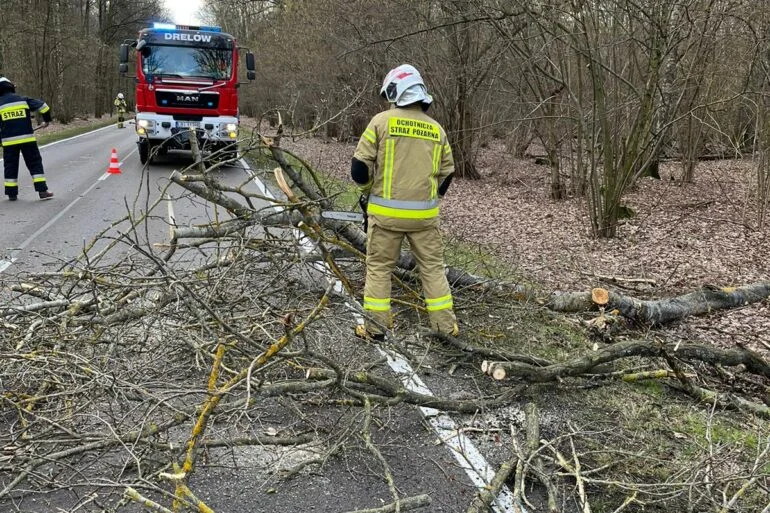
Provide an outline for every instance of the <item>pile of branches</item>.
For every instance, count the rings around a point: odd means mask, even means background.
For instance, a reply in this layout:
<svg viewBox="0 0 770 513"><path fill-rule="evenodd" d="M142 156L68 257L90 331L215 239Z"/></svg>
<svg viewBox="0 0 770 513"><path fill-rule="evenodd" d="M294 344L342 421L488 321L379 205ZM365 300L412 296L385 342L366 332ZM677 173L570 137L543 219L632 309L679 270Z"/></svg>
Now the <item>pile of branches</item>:
<svg viewBox="0 0 770 513"><path fill-rule="evenodd" d="M470 414L514 403L516 383L544 383L617 372L609 364L630 357L651 357L668 362L666 372L693 396L766 415L767 408L750 400L716 393L698 386L683 367L694 362L738 366L759 379L770 378L767 361L747 351L636 342L610 346L564 363L486 348L434 333L446 349L462 352L467 363L509 382L494 395L458 400L410 392L379 363L343 346L350 338L351 306L362 314L354 299L361 287L365 236L357 226L320 219L317 212L334 206L302 160L280 149L279 137L258 140L248 151L271 155L293 188L280 200L217 183L212 172L223 162L206 169L199 162L169 180L217 207L229 216L204 226L175 228L168 245L159 249L141 237L155 205L138 217L134 212L99 237L80 256L55 271L3 276L0 388L0 508L4 511L25 497L43 492L74 512L89 504L96 510L117 511L134 501L154 511L214 511L197 496L191 482L202 456L211 448L240 446L316 448L316 455L282 471L286 479L335 455L346 443L361 443L380 464L394 502L378 511L404 511L428 505L430 496L400 497L388 464L370 437L372 409L404 403ZM548 487L552 507L565 502L566 489L553 483L581 483L575 496L585 510L588 504L576 452L570 462L554 444L531 434L486 493L480 493L468 511L481 511L491 503L495 492L514 474L520 492L526 475ZM299 412L306 403L355 407L363 413L347 428L330 434L306 419L260 433L251 428L251 421L276 398L294 401ZM566 312L576 300L561 303L512 284L495 283L452 268L447 272L458 293L492 294ZM400 279L413 280L414 260L406 253L399 259ZM295 229L315 242L316 250L307 254L297 249ZM589 302L585 308L618 317L620 310ZM554 453L549 465L539 456L548 449ZM270 203L268 208L257 208L255 199ZM563 437L561 447L570 447L571 437ZM631 503L647 491L638 488Z"/></svg>

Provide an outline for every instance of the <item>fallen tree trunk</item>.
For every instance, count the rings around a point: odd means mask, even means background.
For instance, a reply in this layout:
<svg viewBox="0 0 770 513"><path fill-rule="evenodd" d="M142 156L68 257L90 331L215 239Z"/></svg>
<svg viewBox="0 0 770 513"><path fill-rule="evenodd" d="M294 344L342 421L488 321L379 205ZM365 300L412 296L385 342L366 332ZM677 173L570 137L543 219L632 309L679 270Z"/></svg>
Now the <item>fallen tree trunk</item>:
<svg viewBox="0 0 770 513"><path fill-rule="evenodd" d="M606 305L599 305L592 299L597 296L595 292L555 294L546 305L549 309L563 313L597 310L602 306L607 310L617 309L623 316L636 322L654 325L660 325L690 316L708 314L715 310L739 307L755 303L770 297L770 282L758 282L753 284L737 287L709 287L677 297L659 300L640 300L608 291Z"/></svg>
<svg viewBox="0 0 770 513"><path fill-rule="evenodd" d="M695 344L676 344L670 343L663 345L648 342L633 341L611 345L589 354L566 362L556 363L540 367L517 361L500 361L496 362L484 361L481 370L499 380L514 377L519 377L531 382L552 382L564 377L587 374L601 365L625 358L637 356L652 357L668 355L684 361L693 361L730 366L744 365L748 372L770 378L770 365L755 353L743 348L725 349Z"/></svg>

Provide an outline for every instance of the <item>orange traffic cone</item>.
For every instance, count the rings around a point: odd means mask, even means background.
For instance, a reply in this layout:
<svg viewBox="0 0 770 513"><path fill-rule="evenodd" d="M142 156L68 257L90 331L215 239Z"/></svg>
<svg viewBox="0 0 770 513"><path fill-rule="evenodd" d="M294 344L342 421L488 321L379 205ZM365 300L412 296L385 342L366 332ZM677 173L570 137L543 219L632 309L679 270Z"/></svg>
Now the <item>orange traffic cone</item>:
<svg viewBox="0 0 770 513"><path fill-rule="evenodd" d="M112 150L110 162L109 167L106 173L113 174L121 174L120 165L117 155L117 151L114 147Z"/></svg>

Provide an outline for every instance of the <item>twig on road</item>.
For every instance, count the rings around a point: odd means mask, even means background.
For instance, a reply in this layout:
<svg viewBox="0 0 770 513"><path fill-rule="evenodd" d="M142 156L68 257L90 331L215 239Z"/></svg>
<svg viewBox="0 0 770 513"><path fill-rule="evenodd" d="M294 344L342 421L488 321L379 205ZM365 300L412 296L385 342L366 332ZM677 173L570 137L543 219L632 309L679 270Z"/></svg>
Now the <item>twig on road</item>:
<svg viewBox="0 0 770 513"><path fill-rule="evenodd" d="M347 513L395 513L399 507L402 512L424 507L425 507L431 504L431 500L430 496L426 494L424 494L402 499L396 503L392 503L381 507L348 511Z"/></svg>

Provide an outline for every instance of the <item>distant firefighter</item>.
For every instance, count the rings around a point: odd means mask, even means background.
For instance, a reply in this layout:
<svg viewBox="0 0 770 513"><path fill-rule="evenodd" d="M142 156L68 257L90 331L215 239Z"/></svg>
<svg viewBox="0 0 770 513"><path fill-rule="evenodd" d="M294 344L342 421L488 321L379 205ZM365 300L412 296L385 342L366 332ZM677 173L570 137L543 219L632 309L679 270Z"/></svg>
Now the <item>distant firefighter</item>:
<svg viewBox="0 0 770 513"><path fill-rule="evenodd" d="M117 113L118 121L117 128L124 128L125 116L128 109L127 103L125 100L123 93L118 93L114 101L115 108Z"/></svg>

